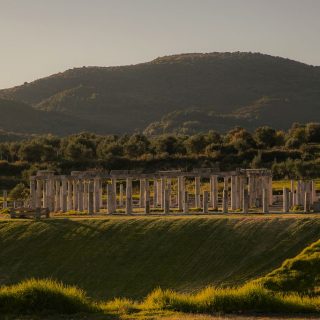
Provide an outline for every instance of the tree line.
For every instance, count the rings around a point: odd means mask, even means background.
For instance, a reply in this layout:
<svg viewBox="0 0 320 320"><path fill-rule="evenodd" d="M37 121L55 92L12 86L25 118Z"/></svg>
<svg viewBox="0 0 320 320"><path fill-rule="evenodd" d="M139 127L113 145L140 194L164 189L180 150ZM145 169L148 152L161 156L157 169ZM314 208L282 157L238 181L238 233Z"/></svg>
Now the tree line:
<svg viewBox="0 0 320 320"><path fill-rule="evenodd" d="M299 124L295 122L289 130L277 130L267 126L259 127L253 133L239 126L223 134L213 130L207 132L190 135L171 134L152 136L136 133L129 135L99 135L86 132L63 137L50 135L34 137L26 140L0 143L0 166L3 184L11 180L21 179L27 181L29 176L39 169L53 169L60 173L67 173L71 170L100 169L142 169L147 170L170 169L180 169L187 170L193 167L206 167L219 163L222 170L231 170L238 167L251 168L263 167L272 168L275 178L296 177L320 177L320 123Z"/></svg>

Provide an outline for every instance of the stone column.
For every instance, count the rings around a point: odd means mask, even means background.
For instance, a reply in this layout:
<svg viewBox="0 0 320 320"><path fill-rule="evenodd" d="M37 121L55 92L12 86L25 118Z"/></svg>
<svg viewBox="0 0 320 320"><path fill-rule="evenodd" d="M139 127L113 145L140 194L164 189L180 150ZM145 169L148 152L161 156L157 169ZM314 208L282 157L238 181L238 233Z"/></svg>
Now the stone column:
<svg viewBox="0 0 320 320"><path fill-rule="evenodd" d="M195 178L195 189L194 187L195 195L195 207L197 208L201 207L200 194L201 187L200 186L200 178L201 177L197 176Z"/></svg>
<svg viewBox="0 0 320 320"><path fill-rule="evenodd" d="M67 211L73 210L72 209L72 181L69 179L68 178L67 185Z"/></svg>
<svg viewBox="0 0 320 320"><path fill-rule="evenodd" d="M164 209L165 191L165 183L166 179L165 178L161 178L160 183L160 203L161 209Z"/></svg>
<svg viewBox="0 0 320 320"><path fill-rule="evenodd" d="M248 190L244 188L243 190L242 203L242 211L244 214L248 214L249 212L249 203L250 199L249 195Z"/></svg>
<svg viewBox="0 0 320 320"><path fill-rule="evenodd" d="M78 211L80 212L84 211L84 185L82 179L79 179L77 183L77 187L78 193L77 195L78 197L77 201L78 205Z"/></svg>
<svg viewBox="0 0 320 320"><path fill-rule="evenodd" d="M237 187L236 178L238 177L234 176L231 176L231 210L236 210L237 198Z"/></svg>
<svg viewBox="0 0 320 320"><path fill-rule="evenodd" d="M30 181L30 208L35 209L36 207L36 188L35 181L36 180L32 179Z"/></svg>
<svg viewBox="0 0 320 320"><path fill-rule="evenodd" d="M100 209L104 208L103 195L103 182L104 181L100 180L99 187L100 193L99 191L100 205Z"/></svg>
<svg viewBox="0 0 320 320"><path fill-rule="evenodd" d="M110 214L114 213L115 212L114 195L114 187L112 183L111 184L107 184L107 213Z"/></svg>
<svg viewBox="0 0 320 320"><path fill-rule="evenodd" d="M290 208L291 208L295 205L294 196L295 191L294 184L294 180L291 179L290 184Z"/></svg>
<svg viewBox="0 0 320 320"><path fill-rule="evenodd" d="M150 212L150 189L149 180L146 179L144 183L145 183L145 187L144 202L145 200L144 205L144 210L145 214L149 214Z"/></svg>
<svg viewBox="0 0 320 320"><path fill-rule="evenodd" d="M211 176L210 179L210 193L211 205L214 211L218 209L218 177L216 176Z"/></svg>
<svg viewBox="0 0 320 320"><path fill-rule="evenodd" d="M269 193L269 205L272 206L273 204L273 192L272 181L272 177L271 174L268 178L269 190L268 195Z"/></svg>
<svg viewBox="0 0 320 320"><path fill-rule="evenodd" d="M38 179L36 181L36 208L41 208L42 206L42 189L43 181Z"/></svg>
<svg viewBox="0 0 320 320"><path fill-rule="evenodd" d="M316 187L315 182L313 179L311 182L311 204L313 205L317 200Z"/></svg>
<svg viewBox="0 0 320 320"><path fill-rule="evenodd" d="M55 200L55 194L54 192L55 182L52 176L50 177L48 177L46 188L46 197L47 203L45 207L48 207L50 212L51 212L54 210Z"/></svg>
<svg viewBox="0 0 320 320"><path fill-rule="evenodd" d="M170 199L169 190L166 188L165 187L164 194L164 206L163 208L164 214L169 214L170 210Z"/></svg>
<svg viewBox="0 0 320 320"><path fill-rule="evenodd" d="M59 212L60 210L60 182L61 181L57 180L55 182L55 188L54 205L54 210L55 212Z"/></svg>
<svg viewBox="0 0 320 320"><path fill-rule="evenodd" d="M178 179L177 183L178 183L177 187L178 205L178 209L179 211L183 210L183 201L185 189L185 178L183 176L179 176Z"/></svg>
<svg viewBox="0 0 320 320"><path fill-rule="evenodd" d="M42 207L44 208L48 208L48 181L44 179L43 182L42 187L43 185L42 192L42 200L43 198ZM54 211L52 210L48 209L51 211Z"/></svg>
<svg viewBox="0 0 320 320"><path fill-rule="evenodd" d="M127 178L126 183L126 214L132 214L132 180L131 178Z"/></svg>
<svg viewBox="0 0 320 320"><path fill-rule="evenodd" d="M62 178L61 189L61 210L64 214L67 210L67 181L65 177Z"/></svg>
<svg viewBox="0 0 320 320"><path fill-rule="evenodd" d="M297 205L297 191L295 191L292 196L293 202L293 207Z"/></svg>
<svg viewBox="0 0 320 320"><path fill-rule="evenodd" d="M94 212L96 213L100 212L100 178L96 177L94 179ZM113 186L113 191L114 189L114 184Z"/></svg>
<svg viewBox="0 0 320 320"><path fill-rule="evenodd" d="M310 212L310 194L309 192L305 192L304 195L304 212L306 213Z"/></svg>
<svg viewBox="0 0 320 320"><path fill-rule="evenodd" d="M204 191L203 194L203 213L207 214L208 212L208 191Z"/></svg>
<svg viewBox="0 0 320 320"><path fill-rule="evenodd" d="M140 179L140 185L139 202L139 206L140 208L144 208L145 202L145 179Z"/></svg>
<svg viewBox="0 0 320 320"><path fill-rule="evenodd" d="M153 183L153 207L155 208L157 207L158 199L158 185L157 180L158 179L154 178Z"/></svg>
<svg viewBox="0 0 320 320"><path fill-rule="evenodd" d="M302 189L301 186L301 181L299 180L298 179L297 184L296 195L297 205L302 205L303 202L301 190Z"/></svg>
<svg viewBox="0 0 320 320"><path fill-rule="evenodd" d="M227 189L225 189L223 190L222 203L222 212L224 213L228 213L228 193Z"/></svg>
<svg viewBox="0 0 320 320"><path fill-rule="evenodd" d="M291 192L291 191L288 192L289 196L289 211L292 207L292 202L293 196Z"/></svg>
<svg viewBox="0 0 320 320"><path fill-rule="evenodd" d="M94 182L91 180L89 180L88 183L88 212L91 216L94 212Z"/></svg>
<svg viewBox="0 0 320 320"><path fill-rule="evenodd" d="M83 205L84 211L87 211L88 209L88 195L89 185L88 181L84 180L83 183Z"/></svg>
<svg viewBox="0 0 320 320"><path fill-rule="evenodd" d="M265 186L265 188L263 188L262 193L262 201L263 213L268 213L269 211L269 201L268 190Z"/></svg>
<svg viewBox="0 0 320 320"><path fill-rule="evenodd" d="M119 205L122 209L123 205L123 184L121 183L119 187L120 188L119 191L119 198L120 196L119 201Z"/></svg>
<svg viewBox="0 0 320 320"><path fill-rule="evenodd" d="M287 188L283 188L283 211L284 213L288 213L289 211L289 190Z"/></svg>
<svg viewBox="0 0 320 320"><path fill-rule="evenodd" d="M77 182L75 178L74 178L72 182L73 196L72 198L73 206L72 205L73 210L77 211L78 209L78 197Z"/></svg>
<svg viewBox="0 0 320 320"><path fill-rule="evenodd" d="M169 196L168 194L169 204L170 208L172 205L172 201L171 203L172 199L171 197L172 189L172 183L171 178L167 178L166 184L166 188L168 189Z"/></svg>
<svg viewBox="0 0 320 320"><path fill-rule="evenodd" d="M7 190L4 190L3 193L3 209L7 208L8 204L7 206Z"/></svg>
<svg viewBox="0 0 320 320"><path fill-rule="evenodd" d="M111 184L113 189L113 193L116 194L117 192L117 187L116 189L117 183L117 179L115 178L111 178Z"/></svg>
<svg viewBox="0 0 320 320"><path fill-rule="evenodd" d="M238 178L238 185L239 183L238 192L238 202L237 209L241 210L243 207L243 191L245 187L246 183L246 177L240 176Z"/></svg>
<svg viewBox="0 0 320 320"><path fill-rule="evenodd" d="M256 199L255 194L255 176L252 174L250 174L249 177L249 207L253 207L255 204Z"/></svg>
<svg viewBox="0 0 320 320"><path fill-rule="evenodd" d="M161 208L162 200L162 184L161 180L157 180L156 183L157 181L157 206L160 206Z"/></svg>
<svg viewBox="0 0 320 320"><path fill-rule="evenodd" d="M184 192L183 203L183 211L185 214L189 213L189 196L187 191Z"/></svg>

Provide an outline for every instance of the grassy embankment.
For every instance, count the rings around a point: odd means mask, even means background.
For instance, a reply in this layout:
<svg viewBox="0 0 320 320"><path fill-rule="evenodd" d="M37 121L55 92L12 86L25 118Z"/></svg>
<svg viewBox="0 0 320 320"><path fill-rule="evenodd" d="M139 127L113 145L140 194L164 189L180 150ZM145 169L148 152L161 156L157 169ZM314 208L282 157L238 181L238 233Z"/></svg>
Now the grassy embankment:
<svg viewBox="0 0 320 320"><path fill-rule="evenodd" d="M89 299L83 291L74 287L70 287L48 280L29 280L16 285L0 288L0 314L6 314L71 314L82 313L76 319L86 319L85 314L90 314L91 319L157 319L163 317L169 319L189 319L184 314L192 313L197 314L201 313L212 314L226 313L255 314L285 314L293 316L295 314L320 314L320 297L315 289L319 283L320 273L320 240L305 249L301 254L284 262L280 268L266 276L236 288L220 288L208 287L197 293L191 294L178 293L170 290L156 289L145 298L137 302L126 299L114 299L107 302L95 302ZM288 288L284 285L284 290L280 290L280 283L285 284L288 278L292 284L292 278L295 278L296 287L290 286L290 293L286 292ZM304 278L297 277L297 272L305 272L309 280L307 286L304 282ZM305 285L304 289L308 287L308 295L298 295L302 292L300 282ZM278 286L274 289L269 285L276 282Z"/></svg>
<svg viewBox="0 0 320 320"><path fill-rule="evenodd" d="M72 285L76 285L86 290L91 297L107 299L115 297L142 298L156 288L173 289L182 292L193 292L209 285L235 285L262 276L280 266L285 259L294 256L311 243L319 238L320 218L314 215L304 216L235 216L229 217L222 216L184 217L116 217L100 219L52 219L38 222L27 220L14 221L8 220L0 221L0 284L15 283L28 278L51 278Z"/></svg>

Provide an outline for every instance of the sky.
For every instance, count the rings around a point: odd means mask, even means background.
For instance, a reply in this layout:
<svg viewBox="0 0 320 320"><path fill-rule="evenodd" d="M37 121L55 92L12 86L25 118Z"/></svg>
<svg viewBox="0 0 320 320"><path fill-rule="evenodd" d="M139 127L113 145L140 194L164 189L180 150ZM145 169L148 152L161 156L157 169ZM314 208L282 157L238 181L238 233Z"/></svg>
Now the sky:
<svg viewBox="0 0 320 320"><path fill-rule="evenodd" d="M193 52L220 52L243 51L260 52L285 57L314 65L320 65L320 0L0 0L0 88L11 87L75 67L88 66L110 66L134 64L149 61L161 56L173 54Z"/></svg>

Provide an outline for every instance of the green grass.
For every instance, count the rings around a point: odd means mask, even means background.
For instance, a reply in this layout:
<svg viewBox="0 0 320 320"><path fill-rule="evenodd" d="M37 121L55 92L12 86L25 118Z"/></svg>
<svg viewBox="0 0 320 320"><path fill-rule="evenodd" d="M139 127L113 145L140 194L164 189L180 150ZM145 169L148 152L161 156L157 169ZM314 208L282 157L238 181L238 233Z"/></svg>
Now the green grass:
<svg viewBox="0 0 320 320"><path fill-rule="evenodd" d="M217 288L209 287L196 294L187 294L179 293L169 290L164 290L158 289L148 295L141 305L142 309L154 309L169 310L190 313L206 313L210 314L219 313L310 313L320 312L320 298L304 297L294 294L284 295L279 293L275 293L266 289L262 285L255 283L250 283L241 287L233 288Z"/></svg>
<svg viewBox="0 0 320 320"><path fill-rule="evenodd" d="M97 311L98 307L91 303L83 291L75 287L66 286L60 283L49 280L40 280L30 279L15 285L0 288L0 314L29 314L50 313L67 314L83 312L91 313Z"/></svg>
<svg viewBox="0 0 320 320"><path fill-rule="evenodd" d="M296 292L302 294L320 295L320 240L303 250L300 254L293 258L285 261L280 268L279 268L262 278L262 282L266 288L277 291L284 292Z"/></svg>
<svg viewBox="0 0 320 320"><path fill-rule="evenodd" d="M129 217L54 219L37 221L23 220L0 220L0 281L2 285L15 283L30 278L50 278L83 288L94 299L111 299L115 297L125 297L133 299L140 299L158 287L165 289L174 289L180 292L193 292L210 285L222 285L226 286L241 285L246 281L265 275L281 265L285 259L295 256L305 247L319 238L320 219L316 215L279 217L275 216L235 216L163 217Z"/></svg>
<svg viewBox="0 0 320 320"><path fill-rule="evenodd" d="M215 315L220 314L277 314L294 316L303 314L320 315L320 295L316 294L315 289L319 282L320 240L306 248L294 258L286 260L281 267L264 277L248 282L244 285L224 288L211 286L194 293L184 293L166 289L156 289L139 301L125 298L117 298L107 301L96 301L89 299L86 293L76 287L67 286L51 280L27 280L15 285L0 287L0 315L7 315L52 315L81 314L86 317L90 315L91 319L158 319L172 315L203 314ZM288 277L291 291L287 288ZM295 276L297 271L301 273L299 277Z"/></svg>
<svg viewBox="0 0 320 320"><path fill-rule="evenodd" d="M243 286L235 288L219 288L209 287L195 294L189 294L179 293L169 290L158 289L149 294L146 298L139 302L126 299L116 299L105 302L96 302L89 300L83 291L74 287L68 287L50 280L29 280L16 285L0 288L0 311L1 315L12 314L22 315L55 314L102 314L112 316L116 319L126 318L130 315L131 319L145 318L145 314L158 314L162 311L201 314L235 313L240 314L260 313L269 314L279 313L284 314L320 314L320 297L300 296L296 294L286 294L276 293L266 289L260 283L249 283Z"/></svg>

